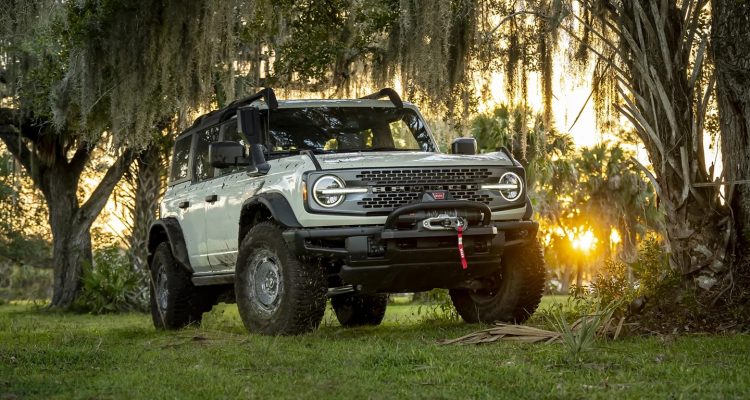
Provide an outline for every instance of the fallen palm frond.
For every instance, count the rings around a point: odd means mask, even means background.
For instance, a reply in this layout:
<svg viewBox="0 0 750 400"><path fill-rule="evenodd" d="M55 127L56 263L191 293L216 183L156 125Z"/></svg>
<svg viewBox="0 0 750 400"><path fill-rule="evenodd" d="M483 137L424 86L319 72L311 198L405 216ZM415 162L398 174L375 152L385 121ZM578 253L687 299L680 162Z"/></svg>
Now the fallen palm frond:
<svg viewBox="0 0 750 400"><path fill-rule="evenodd" d="M452 344L475 344L488 343L500 340L513 341L529 343L547 342L548 343L560 340L560 333L521 325L505 324L499 323L492 327L482 330L454 339L449 339L438 342L445 345Z"/></svg>
<svg viewBox="0 0 750 400"><path fill-rule="evenodd" d="M458 338L442 340L438 343L445 345L454 344L478 344L489 343L501 340L529 343L563 343L576 349L576 353L590 347L596 337L608 337L616 340L622 332L625 320L624 316L618 319L613 317L613 307L606 307L605 309L584 316L569 324L562 315L555 315L551 321L557 331L547 330L521 325L499 323L489 328L474 332Z"/></svg>

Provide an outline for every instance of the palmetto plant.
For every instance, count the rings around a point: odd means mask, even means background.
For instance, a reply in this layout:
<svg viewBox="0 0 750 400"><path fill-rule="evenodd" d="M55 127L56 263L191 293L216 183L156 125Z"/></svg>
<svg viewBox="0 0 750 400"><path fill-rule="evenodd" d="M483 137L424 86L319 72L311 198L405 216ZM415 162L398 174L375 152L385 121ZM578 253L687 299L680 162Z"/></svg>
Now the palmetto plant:
<svg viewBox="0 0 750 400"><path fill-rule="evenodd" d="M593 349L596 345L597 339L608 334L612 325L613 314L620 306L620 302L614 302L604 305L598 302L593 305L592 311L582 316L573 323L569 323L566 318L565 311L562 306L553 309L548 313L545 314L549 322L560 335L559 339L563 344L566 349L569 361L574 362L579 361L582 354ZM615 337L619 334L620 327L615 329Z"/></svg>

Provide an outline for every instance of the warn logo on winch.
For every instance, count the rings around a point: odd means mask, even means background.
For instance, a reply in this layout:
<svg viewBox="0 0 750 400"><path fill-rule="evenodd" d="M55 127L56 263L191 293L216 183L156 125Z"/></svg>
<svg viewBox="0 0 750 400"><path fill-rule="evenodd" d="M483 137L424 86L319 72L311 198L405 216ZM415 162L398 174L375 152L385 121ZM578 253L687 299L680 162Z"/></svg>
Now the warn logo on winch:
<svg viewBox="0 0 750 400"><path fill-rule="evenodd" d="M425 190L422 195L422 201L430 201L453 200L453 198L448 190Z"/></svg>

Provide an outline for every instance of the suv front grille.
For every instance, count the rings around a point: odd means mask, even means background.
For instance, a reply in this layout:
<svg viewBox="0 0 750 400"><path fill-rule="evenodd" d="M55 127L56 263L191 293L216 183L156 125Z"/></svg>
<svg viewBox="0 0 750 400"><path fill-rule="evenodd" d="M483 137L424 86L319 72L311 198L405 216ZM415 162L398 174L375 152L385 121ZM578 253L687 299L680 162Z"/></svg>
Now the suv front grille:
<svg viewBox="0 0 750 400"><path fill-rule="evenodd" d="M356 177L372 185L422 184L443 183L464 183L468 181L483 182L493 174L488 168L425 168L423 169L400 169L378 170L368 170L360 172Z"/></svg>
<svg viewBox="0 0 750 400"><path fill-rule="evenodd" d="M375 210L393 209L416 201L423 191L448 190L454 199L481 202L488 205L492 202L493 197L487 194L479 192L481 183L485 182L494 174L487 168L425 168L423 169L406 169L368 170L358 173L355 177L371 187L371 194L358 201L358 205L366 209Z"/></svg>

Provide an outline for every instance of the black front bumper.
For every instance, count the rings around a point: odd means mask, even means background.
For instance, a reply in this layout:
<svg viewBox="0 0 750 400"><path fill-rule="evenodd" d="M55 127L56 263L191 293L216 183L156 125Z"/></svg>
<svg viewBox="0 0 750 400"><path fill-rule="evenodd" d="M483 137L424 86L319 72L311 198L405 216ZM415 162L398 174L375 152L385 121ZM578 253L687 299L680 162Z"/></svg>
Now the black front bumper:
<svg viewBox="0 0 750 400"><path fill-rule="evenodd" d="M390 219L385 225L373 226L324 228L306 228L285 231L284 236L288 246L299 256L321 257L340 261L341 266L338 275L341 284L361 285L361 290L386 292L421 291L436 288L446 288L463 287L468 282L497 272L500 267L500 258L506 249L522 245L535 239L539 223L529 220L499 221L484 220L475 226L470 227L463 232L463 242L468 268L462 270L458 246L458 235L456 231L422 231L414 229L396 229ZM423 207L435 207L432 203Z"/></svg>

